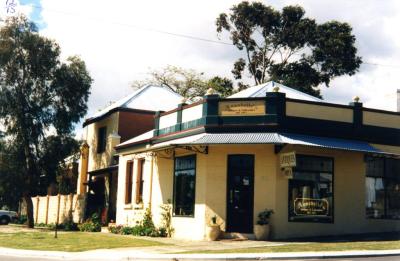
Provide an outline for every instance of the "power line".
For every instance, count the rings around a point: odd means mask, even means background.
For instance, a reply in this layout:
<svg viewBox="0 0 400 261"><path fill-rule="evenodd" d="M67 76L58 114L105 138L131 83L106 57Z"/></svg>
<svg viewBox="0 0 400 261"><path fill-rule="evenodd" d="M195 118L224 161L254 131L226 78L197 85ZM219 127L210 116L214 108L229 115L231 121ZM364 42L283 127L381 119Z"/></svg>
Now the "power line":
<svg viewBox="0 0 400 261"><path fill-rule="evenodd" d="M364 64L374 66L381 66L386 67L399 68L400 70L400 65L396 65L382 64L376 63L366 62L361 63Z"/></svg>
<svg viewBox="0 0 400 261"><path fill-rule="evenodd" d="M234 44L218 40L219 41L200 37L196 36L178 33L161 30L152 28L144 27L136 25L124 23L113 21L107 21L104 19L96 17L84 16L80 15L80 14L62 11L51 9L46 9L47 11L59 13L67 15L76 16L82 17L83 18L106 23L128 27L146 31L148 31L174 36L184 38L201 41L219 44L225 45L234 46ZM32 7L36 9L45 10L43 7L35 5L31 5Z"/></svg>
<svg viewBox="0 0 400 261"><path fill-rule="evenodd" d="M154 32L167 35L183 38L200 41L218 44L226 45L231 46L236 46L232 43L227 42L216 40L190 35L185 34L166 31L153 28L144 27L136 25L114 21L107 21L104 19L96 17L84 16L77 13L68 12L46 8L46 9L41 6L30 4L33 8L41 10L46 10L52 12L59 13L72 16L78 16L87 19L116 25L133 28L140 30ZM394 65L375 63L366 61L362 63L362 65L379 66L400 69L400 65Z"/></svg>

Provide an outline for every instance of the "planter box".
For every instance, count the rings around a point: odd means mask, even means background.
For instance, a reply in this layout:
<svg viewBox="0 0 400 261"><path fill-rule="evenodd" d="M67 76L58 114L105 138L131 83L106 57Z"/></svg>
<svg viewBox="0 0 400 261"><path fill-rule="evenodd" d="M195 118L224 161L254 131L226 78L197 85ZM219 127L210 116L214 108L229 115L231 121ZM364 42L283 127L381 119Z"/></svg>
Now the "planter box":
<svg viewBox="0 0 400 261"><path fill-rule="evenodd" d="M254 233L257 240L268 240L270 232L270 225L268 224L266 225L254 225Z"/></svg>

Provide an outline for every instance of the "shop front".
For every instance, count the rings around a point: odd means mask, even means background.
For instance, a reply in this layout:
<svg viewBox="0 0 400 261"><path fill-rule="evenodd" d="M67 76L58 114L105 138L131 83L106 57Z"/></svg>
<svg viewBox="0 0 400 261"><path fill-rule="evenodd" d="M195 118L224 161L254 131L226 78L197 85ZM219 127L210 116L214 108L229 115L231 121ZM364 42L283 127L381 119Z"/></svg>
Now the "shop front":
<svg viewBox="0 0 400 261"><path fill-rule="evenodd" d="M167 204L171 206L174 237L199 240L204 239L206 226L211 223L211 218L216 216L225 237L243 236L252 238L258 214L266 208L274 210L271 221L273 239L330 235L400 231L400 114L363 108L360 102L341 105L287 98L284 93L272 92L261 98L222 99L215 95L208 95L200 102L189 105L182 104L174 111L156 114L154 130L122 143L116 147L119 157L119 173L125 173L118 177L117 214L116 223L122 225L133 225L141 218L146 208L150 208L156 225L162 222L160 206Z"/></svg>

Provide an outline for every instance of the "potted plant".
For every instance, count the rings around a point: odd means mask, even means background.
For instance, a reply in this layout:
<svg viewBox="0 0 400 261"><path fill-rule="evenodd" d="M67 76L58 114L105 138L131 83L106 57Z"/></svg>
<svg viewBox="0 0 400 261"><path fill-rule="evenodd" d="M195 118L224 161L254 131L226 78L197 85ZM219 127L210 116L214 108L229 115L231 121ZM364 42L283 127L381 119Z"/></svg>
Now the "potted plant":
<svg viewBox="0 0 400 261"><path fill-rule="evenodd" d="M254 225L254 233L257 240L266 240L269 238L270 230L269 220L270 216L274 213L274 211L270 209L265 209L265 210L259 213L258 215L258 219L256 225Z"/></svg>
<svg viewBox="0 0 400 261"><path fill-rule="evenodd" d="M217 224L217 216L215 215L211 217L211 223L207 225L206 230L206 237L208 241L213 241L217 240L220 234L220 225Z"/></svg>

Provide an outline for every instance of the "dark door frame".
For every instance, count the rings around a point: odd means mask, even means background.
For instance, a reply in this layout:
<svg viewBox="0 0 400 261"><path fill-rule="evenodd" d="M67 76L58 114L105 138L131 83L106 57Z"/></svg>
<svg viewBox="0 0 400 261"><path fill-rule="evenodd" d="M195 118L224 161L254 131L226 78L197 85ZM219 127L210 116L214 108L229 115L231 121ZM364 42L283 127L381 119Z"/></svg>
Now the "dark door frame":
<svg viewBox="0 0 400 261"><path fill-rule="evenodd" d="M253 154L228 154L227 157L227 170L226 203L226 232L240 232L232 230L230 222L230 209L229 211L230 203L229 204L230 196L230 189L232 185L231 176L230 177L231 168L229 165L231 156L251 156L252 158L252 166L250 178L250 184L251 186L249 198L250 203L249 214L249 220L250 224L253 224L254 214L254 196L255 166L255 155ZM253 228L252 227L248 229L250 230L242 233L252 233Z"/></svg>

